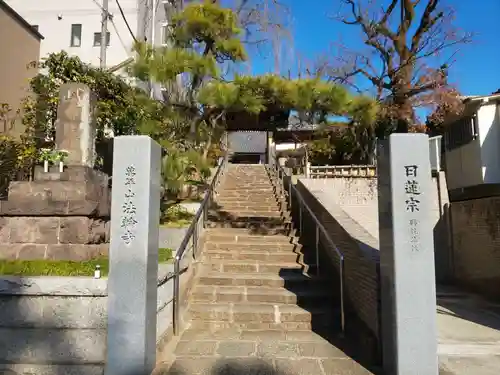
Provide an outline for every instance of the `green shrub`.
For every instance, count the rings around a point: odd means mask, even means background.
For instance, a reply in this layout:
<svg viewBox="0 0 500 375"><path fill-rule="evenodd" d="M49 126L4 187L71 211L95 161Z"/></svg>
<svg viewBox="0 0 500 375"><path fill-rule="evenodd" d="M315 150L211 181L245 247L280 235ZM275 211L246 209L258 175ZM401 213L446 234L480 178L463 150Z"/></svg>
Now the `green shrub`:
<svg viewBox="0 0 500 375"><path fill-rule="evenodd" d="M161 223L166 226L177 227L181 227L189 225L195 215L188 211L180 205L176 204L167 208L163 213L161 219Z"/></svg>
<svg viewBox="0 0 500 375"><path fill-rule="evenodd" d="M20 144L10 137L6 136L0 136L0 198L7 196L8 186L10 181L16 174L21 151Z"/></svg>

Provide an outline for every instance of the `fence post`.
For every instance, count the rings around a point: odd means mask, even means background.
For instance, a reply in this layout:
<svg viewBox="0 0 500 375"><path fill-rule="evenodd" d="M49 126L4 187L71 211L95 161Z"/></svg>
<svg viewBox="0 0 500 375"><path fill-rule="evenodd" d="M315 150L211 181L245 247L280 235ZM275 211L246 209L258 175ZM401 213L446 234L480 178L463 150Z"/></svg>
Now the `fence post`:
<svg viewBox="0 0 500 375"><path fill-rule="evenodd" d="M306 163L305 174L305 178L310 178L310 169L311 165L310 162L308 162Z"/></svg>
<svg viewBox="0 0 500 375"><path fill-rule="evenodd" d="M111 214L111 239L109 256L110 270L108 281L108 313L106 375L121 375L126 374L149 375L155 367L156 359L156 332L159 220L161 147L148 136L119 136L114 138L113 179Z"/></svg>

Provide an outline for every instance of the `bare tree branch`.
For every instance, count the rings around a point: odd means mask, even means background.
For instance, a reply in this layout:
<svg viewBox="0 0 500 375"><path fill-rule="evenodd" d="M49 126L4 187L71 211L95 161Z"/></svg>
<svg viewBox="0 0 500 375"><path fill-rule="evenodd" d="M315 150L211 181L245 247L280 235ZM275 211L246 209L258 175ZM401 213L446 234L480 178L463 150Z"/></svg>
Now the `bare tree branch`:
<svg viewBox="0 0 500 375"><path fill-rule="evenodd" d="M345 10L335 19L346 25L358 27L362 34L364 48L360 50L350 48L341 44L330 68L331 80L345 84L356 85L357 77L361 77L370 83L378 98L389 101L402 109L403 117L413 113L414 104L426 105L422 99L434 91L440 91L450 87L446 79L448 58L454 57L461 45L468 43L472 40L472 34L458 30L453 24L454 9L443 7L444 0L390 0L386 7L374 7L374 2L366 0L341 0ZM395 10L401 5L401 14Z"/></svg>

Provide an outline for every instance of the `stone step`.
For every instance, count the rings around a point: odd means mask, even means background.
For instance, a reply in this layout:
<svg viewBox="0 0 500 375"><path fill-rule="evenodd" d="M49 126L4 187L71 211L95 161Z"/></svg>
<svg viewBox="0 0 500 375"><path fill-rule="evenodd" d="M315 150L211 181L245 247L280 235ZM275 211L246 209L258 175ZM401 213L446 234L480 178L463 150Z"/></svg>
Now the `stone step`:
<svg viewBox="0 0 500 375"><path fill-rule="evenodd" d="M235 274L223 273L208 270L204 270L200 273L199 280L199 285L204 285L215 286L219 285L226 286L255 286L259 287L263 286L270 287L284 287L288 289L297 288L302 285L313 288L320 288L320 284L325 280L315 276L309 276L303 273L299 270L295 270L273 274L269 274L261 273L262 274L240 272Z"/></svg>
<svg viewBox="0 0 500 375"><path fill-rule="evenodd" d="M189 341L193 342L209 340L218 340L222 341L229 340L237 340L261 342L271 342L284 341L296 343L305 342L310 344L315 343L321 343L325 342L325 336L332 338L338 338L336 331L330 332L330 335L325 335L325 331L320 334L309 330L278 330L262 329L251 330L228 328L230 329L214 329L200 330L189 328L182 333L180 341Z"/></svg>
<svg viewBox="0 0 500 375"><path fill-rule="evenodd" d="M210 210L208 214L209 220L215 219L236 220L240 220L251 221L253 220L258 221L279 220L286 216L282 217L282 213L277 211L275 212L253 211L233 210L235 211L215 210Z"/></svg>
<svg viewBox="0 0 500 375"><path fill-rule="evenodd" d="M226 192L222 192L218 191L217 201L235 202L245 202L250 201L255 203L259 202L260 203L266 203L268 202L279 203L279 201L274 193L270 192L254 193L244 193Z"/></svg>
<svg viewBox="0 0 500 375"><path fill-rule="evenodd" d="M280 327L282 323L298 323L297 327L305 323L304 327L310 327L310 322L318 323L324 326L328 320L335 320L337 315L333 308L316 307L304 308L295 305L285 304L257 303L243 303L223 302L215 303L191 302L188 309L188 320L205 322L220 322L233 324L241 328L246 327L253 329L266 328L276 328Z"/></svg>
<svg viewBox="0 0 500 375"><path fill-rule="evenodd" d="M209 239L205 240L205 249L210 250L231 252L238 251L263 251L272 253L273 252L288 252L299 251L302 249L302 245L294 242L289 242L265 241L267 236L263 236L259 241L253 241L243 242L243 240L237 243L229 241L223 243L221 239L216 241Z"/></svg>
<svg viewBox="0 0 500 375"><path fill-rule="evenodd" d="M232 286L211 286L199 285L192 291L192 297L193 301L202 302L234 302L290 304L298 304L302 306L323 305L332 300L330 293L326 288L311 288L301 287L290 290L283 288Z"/></svg>
<svg viewBox="0 0 500 375"><path fill-rule="evenodd" d="M267 179L259 181L250 180L244 181L240 180L236 181L231 181L227 179L221 184L221 189L234 190L248 190L265 189L269 189L273 188L273 183Z"/></svg>
<svg viewBox="0 0 500 375"><path fill-rule="evenodd" d="M271 212L281 212L280 208L277 203L273 202L266 203L258 202L249 202L251 201L243 202L217 202L218 207L217 208L218 210L229 211L248 211Z"/></svg>
<svg viewBox="0 0 500 375"><path fill-rule="evenodd" d="M218 190L223 191L271 191L275 188L270 182L264 183L259 182L233 183L229 183L225 182L220 185Z"/></svg>
<svg viewBox="0 0 500 375"><path fill-rule="evenodd" d="M240 202L218 202L210 208L213 210L217 210L229 212L260 212L265 213L269 212L274 213L279 213L283 214L286 210L283 210L286 206L281 205L277 202L272 202L270 201L266 203L258 202L249 202L251 201L244 202L238 201Z"/></svg>
<svg viewBox="0 0 500 375"><path fill-rule="evenodd" d="M217 208L217 212L222 216L225 215L241 217L290 217L289 213L282 213L278 208L272 209L268 209L260 207L256 208L248 206L248 207L225 206Z"/></svg>
<svg viewBox="0 0 500 375"><path fill-rule="evenodd" d="M187 355L176 354L175 361L159 364L152 375L210 374L223 375L317 375L323 374L334 375L368 375L372 374L361 365L349 357L340 357L340 350L331 345L323 344L330 350L331 356L316 358L307 358L302 355L297 354L298 350L287 342L276 343L272 344L237 341L222 342L218 343L212 342L183 342L182 349ZM303 343L296 348L306 348L304 353L316 354L310 350L322 350ZM216 354L204 354L211 350Z"/></svg>
<svg viewBox="0 0 500 375"><path fill-rule="evenodd" d="M217 189L218 194L222 195L231 196L254 196L258 194L262 194L264 196L274 196L274 188L270 186L266 188L237 188L229 189L222 186Z"/></svg>
<svg viewBox="0 0 500 375"><path fill-rule="evenodd" d="M232 218L226 219L217 217L209 216L206 224L206 228L219 228L244 229L256 232L263 233L295 233L295 229L290 220L285 220L278 218L271 220L264 220L261 218Z"/></svg>
<svg viewBox="0 0 500 375"><path fill-rule="evenodd" d="M234 223L234 227L232 222L222 223L206 222L206 229L212 233L238 233L238 235L247 235L252 236L256 235L275 236L281 236L292 237L296 235L296 229L290 228L290 224L284 225L280 225L273 227L266 227L259 223ZM227 223L227 226L223 225Z"/></svg>
<svg viewBox="0 0 500 375"><path fill-rule="evenodd" d="M245 244L250 243L259 243L263 242L268 243L296 243L296 238L284 235L278 234L269 235L249 232L249 231L238 229L208 229L205 233L205 237L207 241L211 241L227 243L241 243Z"/></svg>
<svg viewBox="0 0 500 375"><path fill-rule="evenodd" d="M213 272L232 273L252 273L252 272L261 274L264 273L270 273L279 274L282 272L287 272L290 270L302 270L306 271L311 267L294 262L271 263L266 261L257 261L243 260L239 261L216 259L210 259L210 261L202 264L202 268Z"/></svg>
<svg viewBox="0 0 500 375"><path fill-rule="evenodd" d="M226 177L224 183L230 182L235 184L242 183L249 183L253 182L262 183L270 183L269 176L265 173L248 173L242 172L244 173L229 173L225 175Z"/></svg>
<svg viewBox="0 0 500 375"><path fill-rule="evenodd" d="M279 204L278 200L275 195L271 195L263 196L259 195L258 197L252 196L223 196L219 195L216 199L216 204L233 203L249 203L272 204Z"/></svg>
<svg viewBox="0 0 500 375"><path fill-rule="evenodd" d="M257 251L243 251L238 249L238 251L228 251L206 250L204 252L203 259L207 261L227 260L242 261L252 261L276 263L284 262L286 263L303 262L303 255L299 253L281 251L279 252Z"/></svg>

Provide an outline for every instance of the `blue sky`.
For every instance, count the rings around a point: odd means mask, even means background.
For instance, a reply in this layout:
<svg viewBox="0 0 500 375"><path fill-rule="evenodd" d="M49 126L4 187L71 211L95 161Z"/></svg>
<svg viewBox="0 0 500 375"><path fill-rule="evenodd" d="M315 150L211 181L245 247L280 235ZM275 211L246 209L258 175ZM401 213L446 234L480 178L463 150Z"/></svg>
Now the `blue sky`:
<svg viewBox="0 0 500 375"><path fill-rule="evenodd" d="M442 0L455 7L456 13L455 25L465 30L475 33L474 42L461 48L460 52L455 56L455 61L450 70L450 81L457 86L462 93L468 95L475 95L488 94L500 88L500 0ZM292 16L293 48L294 54L310 60L319 55L328 51L331 42L337 40L341 36L344 43L355 46L360 39L360 35L356 27L343 25L328 18L338 10L338 0L281 0L290 7ZM257 73L272 72L274 68L274 61L272 57L266 58L252 54L252 72ZM290 57L282 62L282 66L286 69L290 68L295 69L293 53ZM387 1L379 0L382 5Z"/></svg>

